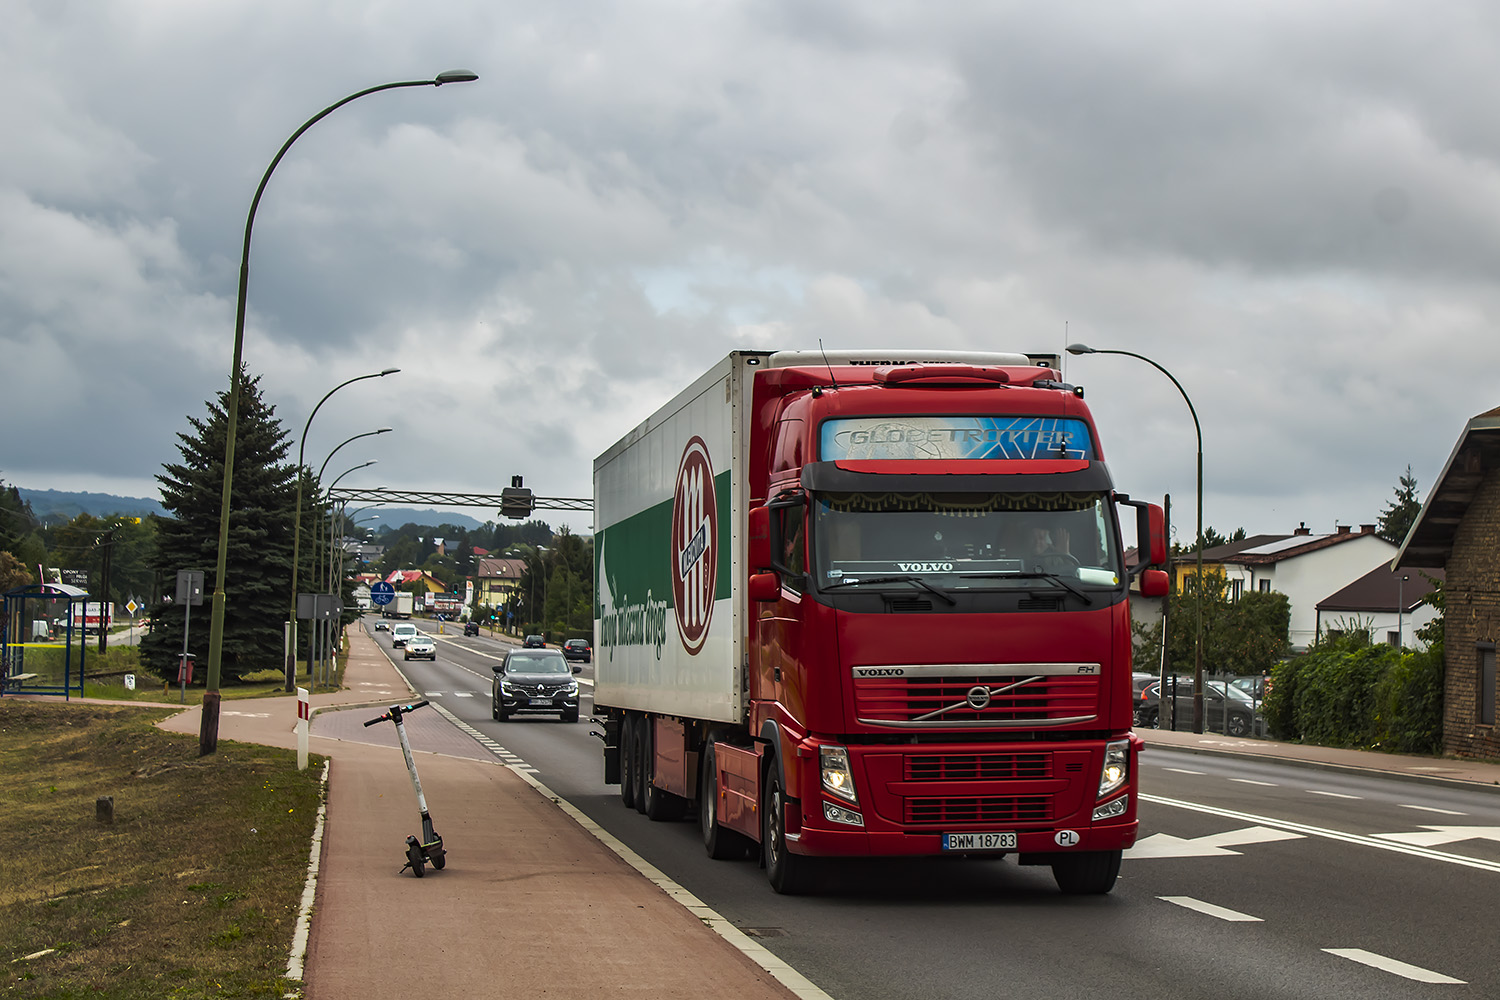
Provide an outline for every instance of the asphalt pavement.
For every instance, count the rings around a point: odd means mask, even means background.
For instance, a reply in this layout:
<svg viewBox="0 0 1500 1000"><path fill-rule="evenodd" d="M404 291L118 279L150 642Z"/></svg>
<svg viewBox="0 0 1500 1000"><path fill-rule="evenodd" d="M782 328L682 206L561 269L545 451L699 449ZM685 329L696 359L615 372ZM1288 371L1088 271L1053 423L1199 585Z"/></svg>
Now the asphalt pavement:
<svg viewBox="0 0 1500 1000"><path fill-rule="evenodd" d="M326 808L309 931L293 944L291 969L302 973L306 995L318 999L402 1000L416 992L437 995L565 996L634 994L665 998L823 998L824 993L545 788L522 767L511 766L435 708L408 713L404 723L435 828L445 841L446 866L419 879L403 869L406 836L421 833L416 799L392 722L363 726L392 705L413 701L414 693L374 638L356 626L342 691L313 694L310 751L330 758ZM1158 749L1267 758L1308 766L1396 775L1411 780L1500 788L1500 764L1327 748L1205 734L1138 729L1148 752ZM295 749L297 712L295 697L222 702L219 738ZM171 731L198 734L201 708L191 708L161 724Z"/></svg>

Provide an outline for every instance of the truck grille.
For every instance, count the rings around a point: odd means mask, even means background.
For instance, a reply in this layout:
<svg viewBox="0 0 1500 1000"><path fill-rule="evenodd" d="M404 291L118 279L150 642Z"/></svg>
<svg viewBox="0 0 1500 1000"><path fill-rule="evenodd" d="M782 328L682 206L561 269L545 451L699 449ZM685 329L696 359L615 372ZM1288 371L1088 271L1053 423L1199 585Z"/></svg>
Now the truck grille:
<svg viewBox="0 0 1500 1000"><path fill-rule="evenodd" d="M1045 795L1026 796L911 798L905 800L905 822L912 824L941 824L954 826L968 824L1045 822L1050 820L1052 797Z"/></svg>
<svg viewBox="0 0 1500 1000"><path fill-rule="evenodd" d="M1014 780L1045 779L1051 777L1051 754L981 754L909 756L905 758L905 779L909 781Z"/></svg>
<svg viewBox="0 0 1500 1000"><path fill-rule="evenodd" d="M1013 726L1051 722L1054 726L1095 719L1100 684L1097 675L1063 674L1039 676L1021 674L1012 676L856 677L854 683L856 715L861 723L903 727L956 726ZM991 694L976 699L983 707L975 708L970 700L975 688L984 687Z"/></svg>

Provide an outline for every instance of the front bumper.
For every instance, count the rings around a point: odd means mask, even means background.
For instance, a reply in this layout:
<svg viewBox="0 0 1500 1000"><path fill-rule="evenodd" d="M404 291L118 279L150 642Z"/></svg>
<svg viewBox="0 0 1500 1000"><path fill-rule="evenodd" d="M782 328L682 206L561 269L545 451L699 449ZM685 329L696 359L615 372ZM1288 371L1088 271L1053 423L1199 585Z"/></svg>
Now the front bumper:
<svg viewBox="0 0 1500 1000"><path fill-rule="evenodd" d="M577 694L565 696L558 696L547 699L540 699L523 696L502 695L499 703L502 711L508 714L566 714L577 713L579 706L579 698ZM551 704L541 704L543 700Z"/></svg>
<svg viewBox="0 0 1500 1000"><path fill-rule="evenodd" d="M823 790L817 750L785 756L788 783L801 797L788 803L787 842L792 853L815 856L891 856L944 854L943 834L976 833L1015 833L1017 846L1001 851L977 851L972 854L1035 854L1124 850L1134 844L1138 833L1136 806L1138 749L1132 740L1129 781L1102 799L1097 796L1106 742L1066 743L1014 745L976 744L936 746L848 746L848 754L860 801L855 806ZM824 802L859 812L863 827L834 821L825 814ZM1124 802L1123 812L1104 820L1093 820L1095 808L1118 801Z"/></svg>

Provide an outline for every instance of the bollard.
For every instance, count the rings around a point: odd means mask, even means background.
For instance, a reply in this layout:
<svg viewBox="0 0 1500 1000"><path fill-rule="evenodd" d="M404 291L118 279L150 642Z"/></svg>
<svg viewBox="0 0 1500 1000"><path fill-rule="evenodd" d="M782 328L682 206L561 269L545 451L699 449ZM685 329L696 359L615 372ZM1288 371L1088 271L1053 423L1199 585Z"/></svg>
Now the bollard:
<svg viewBox="0 0 1500 1000"><path fill-rule="evenodd" d="M297 736L297 765L299 770L305 770L308 765L310 714L310 693L308 689L297 687L298 720L296 728Z"/></svg>
<svg viewBox="0 0 1500 1000"><path fill-rule="evenodd" d="M99 796L96 800L96 821L103 824L112 825L114 821L113 801L112 796Z"/></svg>

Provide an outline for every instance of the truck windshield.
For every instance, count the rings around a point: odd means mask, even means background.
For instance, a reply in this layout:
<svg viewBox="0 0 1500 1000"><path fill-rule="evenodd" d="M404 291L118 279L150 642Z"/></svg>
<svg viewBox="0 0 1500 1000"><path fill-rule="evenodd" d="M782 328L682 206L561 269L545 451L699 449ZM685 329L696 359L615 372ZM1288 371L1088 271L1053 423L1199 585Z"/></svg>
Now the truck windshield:
<svg viewBox="0 0 1500 1000"><path fill-rule="evenodd" d="M1107 493L1056 493L956 494L892 493L823 493L812 499L813 575L819 588L858 586L859 590L910 589L913 576L945 591L1035 588L1048 580L1069 591L1116 589L1124 576Z"/></svg>

